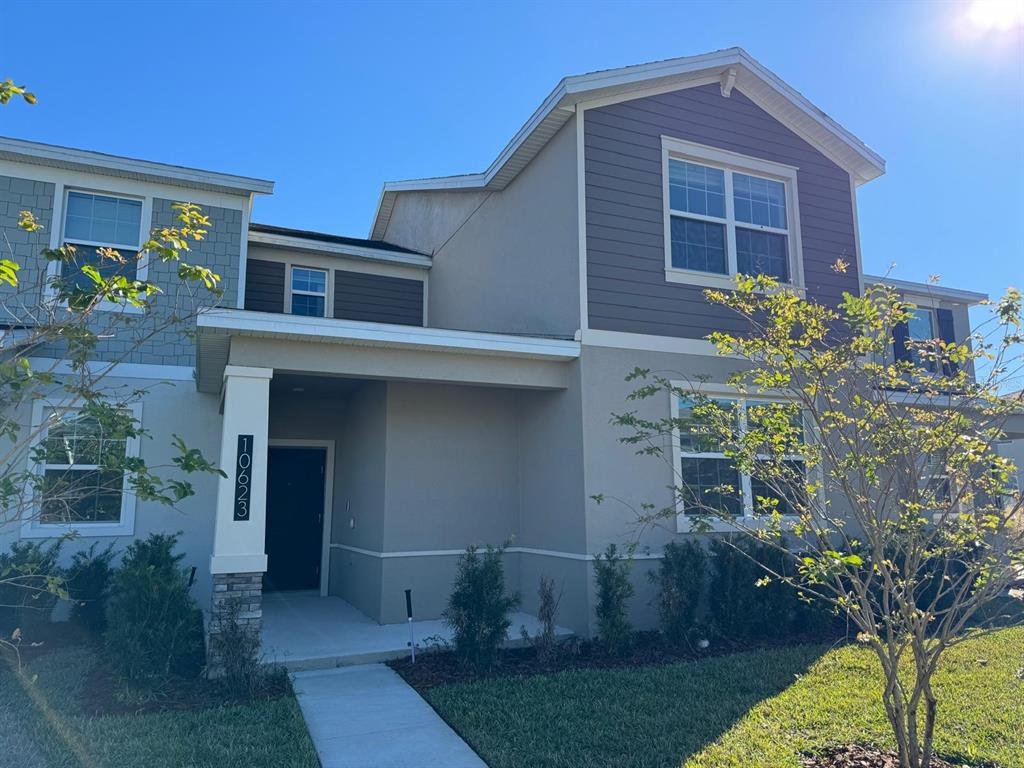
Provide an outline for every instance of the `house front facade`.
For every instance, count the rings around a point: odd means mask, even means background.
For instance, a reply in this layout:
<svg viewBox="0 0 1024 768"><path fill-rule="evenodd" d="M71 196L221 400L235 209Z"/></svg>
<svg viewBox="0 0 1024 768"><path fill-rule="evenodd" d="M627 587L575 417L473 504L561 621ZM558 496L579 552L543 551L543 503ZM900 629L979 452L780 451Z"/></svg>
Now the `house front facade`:
<svg viewBox="0 0 1024 768"><path fill-rule="evenodd" d="M593 631L593 554L635 537L635 509L672 504L673 468L622 445L609 416L626 408L626 373L639 366L720 390L740 361L717 356L705 336L715 330L742 330L735 317L704 300L705 287L728 287L735 273L767 273L820 302L833 304L873 280L862 273L856 190L884 173L883 159L741 49L564 78L484 173L385 184L368 238L346 237L253 223L259 196L274 192L271 182L0 138L0 225L22 264L38 264L38 251L65 242L138 249L151 226L170 224L173 201L195 201L211 219L210 233L190 257L220 274L225 295L195 320L194 334L161 336L129 349L114 335L97 347L95 366L110 366L104 385L144 388L137 415L153 439L123 446L157 465L169 460L172 433L217 462L228 476L198 478L195 494L175 509L140 502L126 493L73 520L24 519L0 531L0 543L79 532L74 548L112 539L121 545L155 531L181 532L181 548L196 568L199 603L234 590L313 590L342 599L381 624L405 620L405 590L412 589L419 618L438 617L446 604L458 557L468 544L503 544L508 581L532 613L540 577L553 578L561 591L559 623L587 636ZM898 283L922 309L910 333L953 340L968 336L968 307L985 297L968 291ZM682 508L680 524L643 532L638 557L633 621L647 627L656 619L646 576L666 542L690 535ZM677 445L674 459L695 484L718 485L725 457L693 456ZM677 407L667 397L631 405L654 419ZM31 234L16 229L19 210L31 210L46 228ZM41 404L17 418L37 426L60 403ZM61 366L59 348L30 352L38 365ZM739 478L746 498L733 513L752 515L750 479ZM152 280L173 279L156 263L141 266ZM844 273L831 268L839 258L851 265Z"/></svg>

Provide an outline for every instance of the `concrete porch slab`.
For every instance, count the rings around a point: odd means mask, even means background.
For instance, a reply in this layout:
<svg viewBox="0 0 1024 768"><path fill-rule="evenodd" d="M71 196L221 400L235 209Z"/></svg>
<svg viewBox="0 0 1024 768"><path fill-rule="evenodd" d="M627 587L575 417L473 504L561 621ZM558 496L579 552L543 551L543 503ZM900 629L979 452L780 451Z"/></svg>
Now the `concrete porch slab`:
<svg viewBox="0 0 1024 768"><path fill-rule="evenodd" d="M266 662L282 664L292 672L380 662L402 657L409 654L409 629L407 623L380 625L340 598L322 597L316 592L269 592L263 596L262 649ZM413 622L418 649L422 649L425 641L433 637L451 641L451 633L441 619ZM525 627L532 636L540 630L536 616L517 611L512 617L507 648L521 645L520 627ZM556 631L560 637L572 636L571 630L559 627Z"/></svg>

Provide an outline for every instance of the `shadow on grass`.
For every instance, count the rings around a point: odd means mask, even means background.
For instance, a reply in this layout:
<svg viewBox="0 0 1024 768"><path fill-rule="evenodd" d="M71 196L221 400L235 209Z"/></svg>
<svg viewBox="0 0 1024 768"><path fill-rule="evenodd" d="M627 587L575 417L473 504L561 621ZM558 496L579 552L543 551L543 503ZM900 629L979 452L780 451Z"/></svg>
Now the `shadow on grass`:
<svg viewBox="0 0 1024 768"><path fill-rule="evenodd" d="M663 666L624 669L576 670L541 677L496 679L431 688L424 694L433 706L483 757L492 768L508 768L525 765L564 768L611 766L645 768L676 767L724 734L755 705L784 691L829 649L825 645L780 648L770 653L752 652Z"/></svg>

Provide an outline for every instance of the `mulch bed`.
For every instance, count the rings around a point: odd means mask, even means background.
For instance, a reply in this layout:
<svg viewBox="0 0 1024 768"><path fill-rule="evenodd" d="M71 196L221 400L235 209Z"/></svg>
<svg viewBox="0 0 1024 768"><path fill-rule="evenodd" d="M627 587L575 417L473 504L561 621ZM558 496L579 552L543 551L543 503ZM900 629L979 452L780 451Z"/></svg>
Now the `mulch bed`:
<svg viewBox="0 0 1024 768"><path fill-rule="evenodd" d="M801 761L803 768L900 768L900 762L897 753L859 745L843 745L829 750L819 755L804 757ZM965 768L966 764L952 763L937 757L932 757L930 768Z"/></svg>
<svg viewBox="0 0 1024 768"><path fill-rule="evenodd" d="M624 656L613 656L606 653L600 644L590 641L569 640L562 643L562 650L551 660L540 659L533 647L507 649L502 651L493 669L488 674L480 675L461 662L452 650L430 650L418 652L415 665L408 657L388 662L389 666L416 689L425 690L439 685L499 677L525 677L559 672L572 669L592 669L625 668L663 665L677 662L730 654L738 651L834 641L834 637L808 637L775 643L742 644L717 642L705 649L690 647L680 648L667 644L660 632L636 632L631 652Z"/></svg>

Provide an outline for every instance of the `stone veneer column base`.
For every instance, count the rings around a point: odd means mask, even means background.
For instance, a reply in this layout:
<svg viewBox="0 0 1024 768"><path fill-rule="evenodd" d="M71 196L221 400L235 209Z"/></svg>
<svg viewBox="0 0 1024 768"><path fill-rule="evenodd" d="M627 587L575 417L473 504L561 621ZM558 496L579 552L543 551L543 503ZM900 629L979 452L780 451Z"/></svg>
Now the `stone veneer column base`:
<svg viewBox="0 0 1024 768"><path fill-rule="evenodd" d="M210 616L207 634L207 674L211 677L217 677L223 674L223 663L217 648L216 638L223 630L225 622L235 621L241 631L254 634L258 639L262 626L262 571L249 573L229 573L213 574L213 590Z"/></svg>

